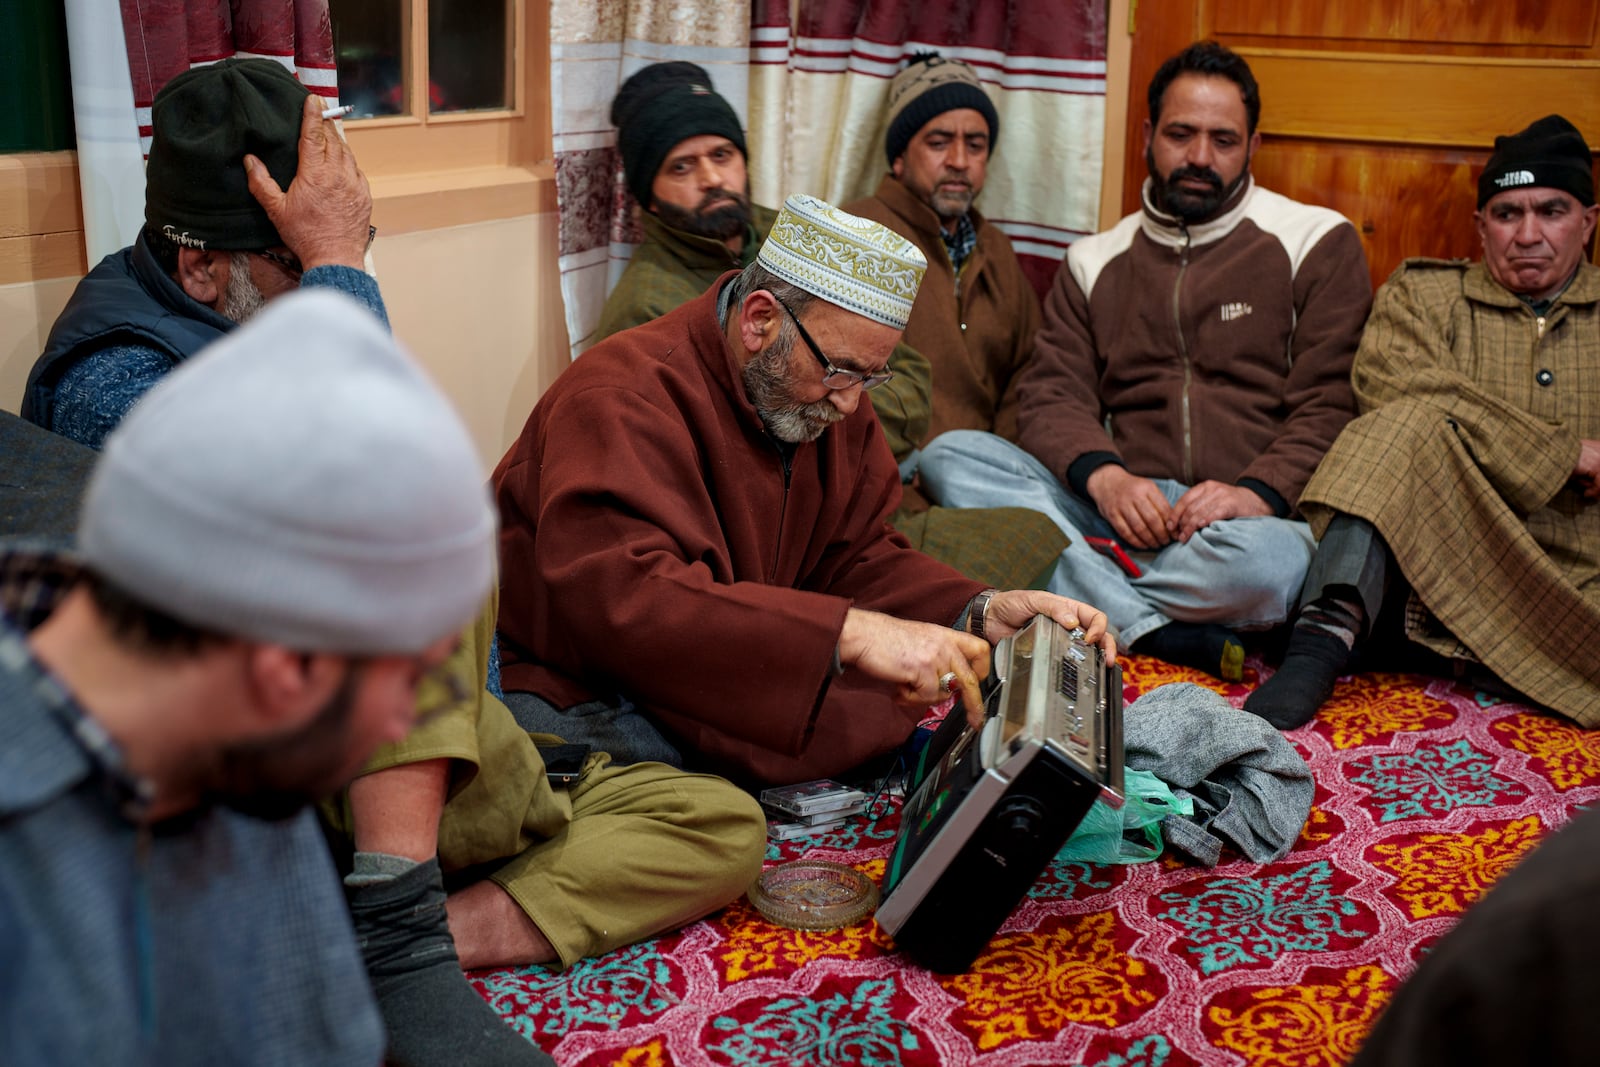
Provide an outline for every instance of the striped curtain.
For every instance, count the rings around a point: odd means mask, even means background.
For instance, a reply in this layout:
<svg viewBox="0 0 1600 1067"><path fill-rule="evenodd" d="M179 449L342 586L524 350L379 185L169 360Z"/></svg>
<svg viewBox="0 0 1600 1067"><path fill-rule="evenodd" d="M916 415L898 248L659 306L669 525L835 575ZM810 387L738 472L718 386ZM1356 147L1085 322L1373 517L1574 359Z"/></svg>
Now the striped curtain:
<svg viewBox="0 0 1600 1067"><path fill-rule="evenodd" d="M748 127L747 86L750 21L749 4L701 0L553 0L551 8L551 106L559 214L559 265L571 354L575 359L591 342L605 299L642 236L634 216L634 202L623 181L615 131L609 120L610 104L623 80L649 63L684 59L706 68L716 88Z"/></svg>
<svg viewBox="0 0 1600 1067"><path fill-rule="evenodd" d="M188 68L233 56L261 56L279 61L313 91L337 104L337 80L328 0L67 0L66 11L86 246L89 264L132 242L143 220L143 160L150 147L150 108L156 93L172 76Z"/></svg>
<svg viewBox="0 0 1600 1067"><path fill-rule="evenodd" d="M912 53L931 50L964 61L975 69L1001 115L1001 133L977 207L1010 238L1024 269L1043 295L1072 240L1097 229L1105 101L1106 3L1095 0L801 0L792 30L784 0L758 0L751 36L751 166L753 198L771 206L791 192L807 192L837 204L871 194L888 168L883 149L889 81Z"/></svg>
<svg viewBox="0 0 1600 1067"><path fill-rule="evenodd" d="M746 125L752 199L775 208L792 192L810 193L837 204L870 194L887 168L883 152L888 81L914 52L932 50L964 60L977 70L1001 117L1002 132L978 207L1010 237L1023 267L1043 295L1072 240L1096 230L1103 147L1106 29L1104 0L799 0L792 22L790 0L749 0L748 6L691 0L555 0L552 10L552 109L560 223L560 266L571 354L575 357L589 345L603 305L641 235L634 220L634 203L623 182L608 108L624 78L649 63L678 58L703 65Z"/></svg>
<svg viewBox="0 0 1600 1067"><path fill-rule="evenodd" d="M328 0L119 0L134 95L135 114L143 151L147 156L150 143L150 108L155 95L171 77L189 68L232 57L262 57L278 61L312 91L329 99L329 106L337 105L337 78Z"/></svg>

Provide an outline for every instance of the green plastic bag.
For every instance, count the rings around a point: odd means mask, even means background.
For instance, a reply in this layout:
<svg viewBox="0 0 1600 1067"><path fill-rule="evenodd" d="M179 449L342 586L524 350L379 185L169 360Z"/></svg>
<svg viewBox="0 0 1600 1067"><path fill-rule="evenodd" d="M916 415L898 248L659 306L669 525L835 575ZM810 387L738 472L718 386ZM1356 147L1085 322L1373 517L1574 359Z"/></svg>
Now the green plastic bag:
<svg viewBox="0 0 1600 1067"><path fill-rule="evenodd" d="M1160 826L1162 820L1174 813L1193 815L1193 800L1187 797L1181 799L1174 795L1166 783L1148 771L1129 768L1124 773L1124 804L1121 809L1113 808L1102 799L1097 799L1058 855L1056 859L1100 864L1146 862L1160 857L1164 846Z"/></svg>

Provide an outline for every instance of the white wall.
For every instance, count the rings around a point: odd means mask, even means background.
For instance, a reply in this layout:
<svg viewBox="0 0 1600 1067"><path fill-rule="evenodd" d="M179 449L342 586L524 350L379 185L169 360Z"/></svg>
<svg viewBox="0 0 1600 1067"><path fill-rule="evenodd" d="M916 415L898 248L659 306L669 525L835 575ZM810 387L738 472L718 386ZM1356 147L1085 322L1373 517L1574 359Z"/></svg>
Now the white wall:
<svg viewBox="0 0 1600 1067"><path fill-rule="evenodd" d="M568 361L556 255L557 215L548 213L379 237L373 249L373 261L395 333L432 373L461 410L488 468L494 465L521 428L534 403ZM53 323L78 281L75 277L0 285L0 408L16 413L28 372Z"/></svg>

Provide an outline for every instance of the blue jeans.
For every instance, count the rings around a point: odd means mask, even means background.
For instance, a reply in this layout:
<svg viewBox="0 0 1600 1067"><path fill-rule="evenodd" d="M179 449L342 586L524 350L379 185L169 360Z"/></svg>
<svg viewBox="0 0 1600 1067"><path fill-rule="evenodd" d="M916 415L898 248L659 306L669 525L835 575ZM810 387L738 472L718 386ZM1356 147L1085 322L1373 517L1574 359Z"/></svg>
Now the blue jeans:
<svg viewBox="0 0 1600 1067"><path fill-rule="evenodd" d="M1119 538L1091 502L1069 491L1032 455L997 435L957 429L937 436L921 453L919 468L923 486L929 497L945 507L1022 506L1047 514L1071 540L1049 583L1049 590L1098 607L1118 630L1122 648L1171 621L1217 623L1238 630L1265 629L1285 622L1292 614L1317 543L1305 522L1268 517L1246 517L1216 522L1196 532L1186 543L1174 542L1156 551L1127 550L1143 573L1134 579L1083 541L1084 536ZM1168 502L1176 502L1188 487L1172 480L1155 480Z"/></svg>

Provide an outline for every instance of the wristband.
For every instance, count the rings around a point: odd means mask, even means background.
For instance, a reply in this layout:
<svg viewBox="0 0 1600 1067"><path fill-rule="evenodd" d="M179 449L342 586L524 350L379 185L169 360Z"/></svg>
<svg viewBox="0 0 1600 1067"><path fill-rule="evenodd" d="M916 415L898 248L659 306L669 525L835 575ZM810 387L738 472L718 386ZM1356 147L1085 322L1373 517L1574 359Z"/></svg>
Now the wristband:
<svg viewBox="0 0 1600 1067"><path fill-rule="evenodd" d="M997 590L991 588L980 593L973 599L969 608L969 632L974 636L988 640L985 628L986 614L989 603L996 594Z"/></svg>

